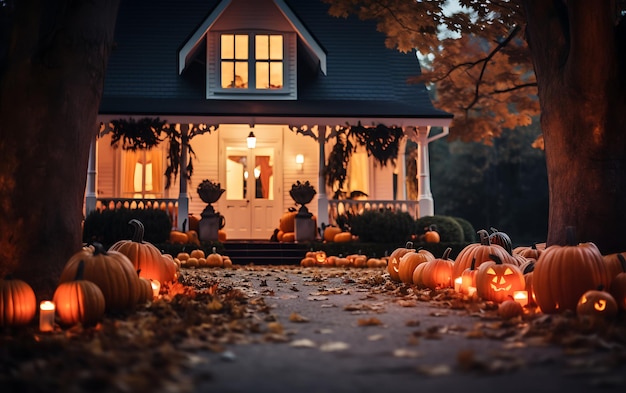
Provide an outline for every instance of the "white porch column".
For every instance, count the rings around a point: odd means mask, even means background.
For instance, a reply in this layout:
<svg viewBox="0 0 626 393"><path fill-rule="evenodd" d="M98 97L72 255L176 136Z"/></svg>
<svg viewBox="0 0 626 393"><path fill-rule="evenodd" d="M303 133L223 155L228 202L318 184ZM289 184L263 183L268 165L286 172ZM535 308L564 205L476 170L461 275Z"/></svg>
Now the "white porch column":
<svg viewBox="0 0 626 393"><path fill-rule="evenodd" d="M403 137L399 142L398 147L398 156L396 160L396 166L393 172L397 174L397 200L406 200L408 196L407 197L406 180L406 150L407 138Z"/></svg>
<svg viewBox="0 0 626 393"><path fill-rule="evenodd" d="M328 130L326 125L322 126L318 125L318 135L319 153L318 186L318 200L317 225L321 227L322 224L327 225L329 224L329 207L328 198L326 191L324 174L325 166L325 147L326 135Z"/></svg>
<svg viewBox="0 0 626 393"><path fill-rule="evenodd" d="M97 145L96 140L97 136L95 134L90 145L88 165L87 176L85 199L85 214L87 215L96 209L97 195L96 189L97 161Z"/></svg>
<svg viewBox="0 0 626 393"><path fill-rule="evenodd" d="M449 131L449 127L444 127L444 131L431 137L429 135L431 129L430 125L425 127L416 127L416 141L418 146L417 167L418 195L418 204L419 208L418 217L429 216L434 215L434 201L431 193L430 184L429 155L429 143L448 135Z"/></svg>
<svg viewBox="0 0 626 393"><path fill-rule="evenodd" d="M177 130L181 132L181 152L179 173L180 175L178 203L178 212L177 229L182 231L184 222L188 218L189 206L189 199L187 189L188 181L185 168L188 160L188 147L189 141L188 137L189 131L192 127L191 124L181 126L180 124L176 124L175 126ZM185 229L189 230L189 225L188 221Z"/></svg>

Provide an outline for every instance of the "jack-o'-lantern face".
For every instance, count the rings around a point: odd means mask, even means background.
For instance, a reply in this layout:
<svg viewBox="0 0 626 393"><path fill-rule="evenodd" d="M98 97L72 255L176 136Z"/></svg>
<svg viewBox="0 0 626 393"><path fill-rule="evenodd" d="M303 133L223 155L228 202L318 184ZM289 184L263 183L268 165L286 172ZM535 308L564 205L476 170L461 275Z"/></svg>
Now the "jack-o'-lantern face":
<svg viewBox="0 0 626 393"><path fill-rule="evenodd" d="M610 293L597 290L592 290L584 293L579 300L577 307L577 313L579 316L611 318L617 315L618 309L617 303Z"/></svg>
<svg viewBox="0 0 626 393"><path fill-rule="evenodd" d="M327 257L325 252L323 251L317 251L315 255L316 262L321 265L326 263L326 259Z"/></svg>
<svg viewBox="0 0 626 393"><path fill-rule="evenodd" d="M476 286L478 296L485 300L489 300L500 303L508 299L513 296L515 291L525 290L525 282L523 274L519 268L515 265L501 262L499 260L496 262L485 262L480 265L476 274Z"/></svg>

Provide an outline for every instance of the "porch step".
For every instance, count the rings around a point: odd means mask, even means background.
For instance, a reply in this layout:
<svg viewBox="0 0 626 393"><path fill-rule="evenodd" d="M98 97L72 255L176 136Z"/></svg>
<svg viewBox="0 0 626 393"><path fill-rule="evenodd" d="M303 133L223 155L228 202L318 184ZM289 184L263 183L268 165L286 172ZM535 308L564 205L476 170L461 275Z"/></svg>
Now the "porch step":
<svg viewBox="0 0 626 393"><path fill-rule="evenodd" d="M308 249L307 244L301 243L285 243L262 241L240 240L229 240L223 243L224 247L223 254L228 256L234 264L244 265L248 264L263 265L294 265L299 264L301 260L305 255Z"/></svg>

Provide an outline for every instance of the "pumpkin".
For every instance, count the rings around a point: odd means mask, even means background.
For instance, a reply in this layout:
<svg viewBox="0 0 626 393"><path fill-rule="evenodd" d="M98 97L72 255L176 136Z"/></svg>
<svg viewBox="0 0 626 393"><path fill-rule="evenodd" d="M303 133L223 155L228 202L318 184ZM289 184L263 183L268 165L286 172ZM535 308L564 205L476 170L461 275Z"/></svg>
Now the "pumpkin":
<svg viewBox="0 0 626 393"><path fill-rule="evenodd" d="M421 275L421 279L424 286L433 290L452 287L452 279L453 265L454 261L448 258L453 248L447 247L441 258L436 258L425 263Z"/></svg>
<svg viewBox="0 0 626 393"><path fill-rule="evenodd" d="M508 299L513 297L515 291L520 291L525 289L525 283L523 274L520 269L516 265L508 263L503 263L501 259L495 255L491 255L492 260L481 264L478 268L476 275L476 282L477 294L480 298L500 303Z"/></svg>
<svg viewBox="0 0 626 393"><path fill-rule="evenodd" d="M432 226L429 226L427 231L424 233L423 238L422 238L424 242L431 243L439 243L441 239L440 240L440 235L436 230L434 225L430 225Z"/></svg>
<svg viewBox="0 0 626 393"><path fill-rule="evenodd" d="M138 297L137 304L144 304L150 301L154 298L154 292L152 286L152 282L144 277L139 277L139 272L137 272L139 281Z"/></svg>
<svg viewBox="0 0 626 393"><path fill-rule="evenodd" d="M198 258L205 258L206 255L205 254L204 250L200 249L194 249L196 250L192 250L189 254L190 257Z"/></svg>
<svg viewBox="0 0 626 393"><path fill-rule="evenodd" d="M179 252L176 258L180 260L181 261L185 261L190 258L190 254L186 252Z"/></svg>
<svg viewBox="0 0 626 393"><path fill-rule="evenodd" d="M406 243L405 247L400 247L395 249L391 254L389 258L387 266L387 270L389 274L392 281L399 282L401 281L398 274L400 258L407 253L415 251L413 247L413 243L409 241Z"/></svg>
<svg viewBox="0 0 626 393"><path fill-rule="evenodd" d="M137 271L127 256L117 251L105 251L102 245L95 242L92 246L86 247L72 255L66 263L59 279L59 284L75 280L80 262L84 261L84 269L83 276L85 280L91 281L98 285L104 296L106 311L118 312L132 309L136 304L139 297L139 281Z"/></svg>
<svg viewBox="0 0 626 393"><path fill-rule="evenodd" d="M194 267L200 267L200 262L198 258L189 257L186 261L185 259L185 267L189 268ZM206 264L206 259L205 262Z"/></svg>
<svg viewBox="0 0 626 393"><path fill-rule="evenodd" d="M335 262L338 257L333 255L329 256L328 256L326 261L325 266L329 266L330 267L335 266Z"/></svg>
<svg viewBox="0 0 626 393"><path fill-rule="evenodd" d="M304 267L311 267L316 266L316 262L315 258L311 257L305 257L300 261L300 265Z"/></svg>
<svg viewBox="0 0 626 393"><path fill-rule="evenodd" d="M523 308L521 304L511 299L508 299L499 304L497 312L500 317L504 319L509 319L517 317L523 315Z"/></svg>
<svg viewBox="0 0 626 393"><path fill-rule="evenodd" d="M491 227L492 232L489 236L491 244L497 244L501 246L511 255L513 254L512 249L512 242L510 238L506 233L498 231L495 227Z"/></svg>
<svg viewBox="0 0 626 393"><path fill-rule="evenodd" d="M421 289L426 288L423 281L423 273L426 263L422 263L418 265L417 266L413 272L412 281L417 287Z"/></svg>
<svg viewBox="0 0 626 393"><path fill-rule="evenodd" d="M175 244L187 244L189 241L187 234L183 232L175 230L171 230L169 236L169 242Z"/></svg>
<svg viewBox="0 0 626 393"><path fill-rule="evenodd" d="M542 250L538 249L535 243L529 247L517 247L517 248L513 250L513 254L516 255L520 255L528 259L529 258L534 259L534 260L538 259L541 254Z"/></svg>
<svg viewBox="0 0 626 393"><path fill-rule="evenodd" d="M316 253L315 251L314 257L317 265L325 265L327 260L327 256L325 251L317 251Z"/></svg>
<svg viewBox="0 0 626 393"><path fill-rule="evenodd" d="M201 244L199 238L198 232L194 230L190 230L185 233L187 237L187 243L196 245L197 246L201 246Z"/></svg>
<svg viewBox="0 0 626 393"><path fill-rule="evenodd" d="M196 233L199 229L199 224L201 217L197 216L193 214L189 214L188 217L188 223L189 221L188 229L191 230L196 231Z"/></svg>
<svg viewBox="0 0 626 393"><path fill-rule="evenodd" d="M626 310L626 260L622 254L618 254L618 259L620 260L620 264L622 268L622 272L618 273L612 280L610 286L609 291L617 302L618 306L621 310Z"/></svg>
<svg viewBox="0 0 626 393"><path fill-rule="evenodd" d="M355 267L362 268L363 268L367 266L367 256L365 255L358 255L352 259L352 263Z"/></svg>
<svg viewBox="0 0 626 393"><path fill-rule="evenodd" d="M333 241L339 243L352 241L353 238L351 233L349 232L341 232L339 233L338 233L334 236Z"/></svg>
<svg viewBox="0 0 626 393"><path fill-rule="evenodd" d="M213 247L211 253L206 256L206 265L209 267L223 267L223 259L221 255L216 251L216 247Z"/></svg>
<svg viewBox="0 0 626 393"><path fill-rule="evenodd" d="M226 268L232 268L233 266L232 260L227 256L223 255L225 256L222 256L223 262L223 267Z"/></svg>
<svg viewBox="0 0 626 393"><path fill-rule="evenodd" d="M512 256L501 246L497 244L492 244L488 232L483 229L477 232L480 238L480 242L467 245L460 251L455 260L454 264L453 277L459 277L465 269L469 268L472 262L475 261L475 268L478 268L483 263L491 260L490 255L495 255L499 257L503 263L515 263Z"/></svg>
<svg viewBox="0 0 626 393"><path fill-rule="evenodd" d="M616 301L610 293L600 289L596 290L591 290L587 291L582 295L577 303L576 310L577 315L582 318L601 319L612 319L618 314L618 306Z"/></svg>
<svg viewBox="0 0 626 393"><path fill-rule="evenodd" d="M85 327L93 326L102 320L105 310L105 300L104 295L98 285L93 282L84 279L85 262L82 260L78 262L75 278L71 281L67 281L58 285L54 293L53 298L56 308L56 315L61 325L66 326L72 326L80 323Z"/></svg>
<svg viewBox="0 0 626 393"><path fill-rule="evenodd" d="M335 235L342 232L341 228L340 228L336 226L326 226L323 232L323 240L327 242L333 242L334 240Z"/></svg>
<svg viewBox="0 0 626 393"><path fill-rule="evenodd" d="M402 256L399 263L398 268L398 276L401 282L406 283L413 283L413 273L415 269L418 265L429 261L435 259L434 255L428 251L423 249L407 253Z"/></svg>
<svg viewBox="0 0 626 393"><path fill-rule="evenodd" d="M34 291L30 285L24 281L19 279L15 279L8 275L5 278L0 280L0 327L11 326L23 326L29 324L36 315L37 307L36 297Z"/></svg>
<svg viewBox="0 0 626 393"><path fill-rule="evenodd" d="M279 230L285 233L294 232L295 232L295 219L297 212L297 211L293 210L295 211L289 211L285 213L280 217L279 222Z"/></svg>
<svg viewBox="0 0 626 393"><path fill-rule="evenodd" d="M349 267L351 263L350 264L350 260L340 255L334 259L334 262L335 266L340 267Z"/></svg>
<svg viewBox="0 0 626 393"><path fill-rule="evenodd" d="M469 268L465 269L461 274L461 283L459 288L459 292L463 294L469 294L468 287L476 287L476 276L477 270L475 267L475 259L473 259L471 263Z"/></svg>
<svg viewBox="0 0 626 393"><path fill-rule="evenodd" d="M383 260L379 258L372 257L368 259L367 258L366 265L369 268L373 268L384 267L386 266L386 262Z"/></svg>
<svg viewBox="0 0 626 393"><path fill-rule="evenodd" d="M624 259L624 253L614 253L612 254L604 255L603 258L607 266L608 272L609 270L609 275L613 278L624 271L621 260Z"/></svg>
<svg viewBox="0 0 626 393"><path fill-rule="evenodd" d="M607 289L610 285L610 276L603 257L595 244L591 242L576 244L574 230L571 226L566 229L568 243L564 246L551 245L543 251L534 266L533 281L533 288L536 302L542 312L548 314L560 312L564 310L576 311L577 305L580 298L586 291L596 289L601 286Z"/></svg>
<svg viewBox="0 0 626 393"><path fill-rule="evenodd" d="M221 242L225 242L227 239L227 232L224 230L223 229L219 229L218 232L218 241Z"/></svg>
<svg viewBox="0 0 626 393"><path fill-rule="evenodd" d="M133 236L131 240L121 240L113 244L109 250L119 252L127 256L134 265L135 270L140 270L141 277L158 280L160 283L175 282L176 274L175 265L162 255L159 249L150 243L143 241L144 231L144 226L138 219L131 219L128 223L134 227Z"/></svg>
<svg viewBox="0 0 626 393"><path fill-rule="evenodd" d="M291 231L293 232L284 232L282 237L281 239L282 242L291 243L295 242L295 232Z"/></svg>

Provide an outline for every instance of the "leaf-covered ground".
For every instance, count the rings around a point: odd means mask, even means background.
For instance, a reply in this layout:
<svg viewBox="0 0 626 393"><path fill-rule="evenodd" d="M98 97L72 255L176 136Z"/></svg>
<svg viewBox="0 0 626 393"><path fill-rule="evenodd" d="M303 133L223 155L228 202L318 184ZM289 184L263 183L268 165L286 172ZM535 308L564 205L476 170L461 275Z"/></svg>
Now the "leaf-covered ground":
<svg viewBox="0 0 626 393"><path fill-rule="evenodd" d="M430 291L392 282L383 269L306 268L291 266L237 266L233 269L184 269L179 283L164 289L159 299L124 315L109 315L95 328L56 329L53 333L40 333L35 322L29 327L2 330L0 337L0 385L3 391L18 392L187 392L204 391L214 383L223 388L228 382L219 379L227 366L236 371L239 348L262 348L263 353L280 348L276 355L286 354L286 348L308 351L304 358L324 354L341 354L352 359L369 356L400 360L410 365L411 373L433 377L469 373L488 376L525 370L541 362L559 362L560 372L583 376L593 385L619 389L626 386L623 375L626 359L626 323L624 315L611 322L590 324L569 314L544 315L531 308L521 317L505 320L498 316L496 304L460 295L451 290ZM479 343L490 351L477 351L466 342Z"/></svg>

